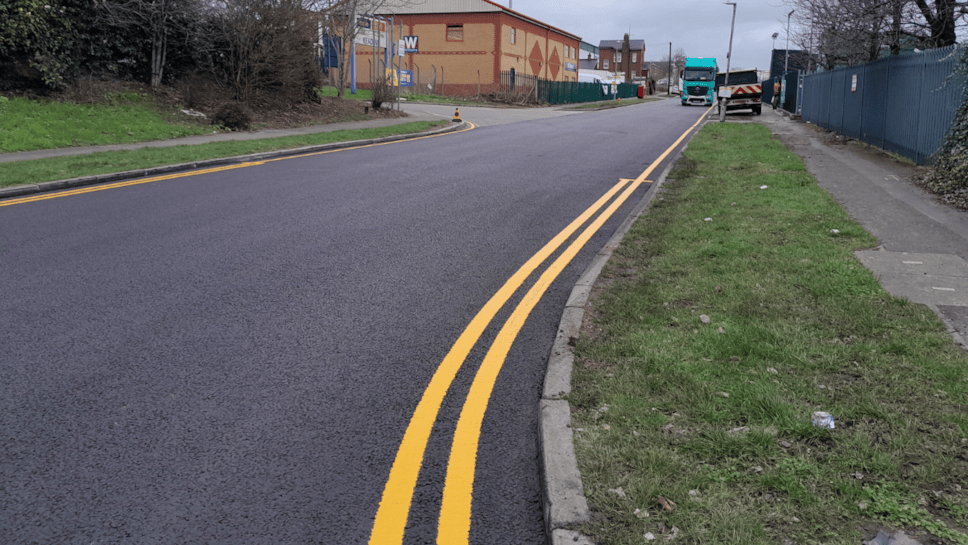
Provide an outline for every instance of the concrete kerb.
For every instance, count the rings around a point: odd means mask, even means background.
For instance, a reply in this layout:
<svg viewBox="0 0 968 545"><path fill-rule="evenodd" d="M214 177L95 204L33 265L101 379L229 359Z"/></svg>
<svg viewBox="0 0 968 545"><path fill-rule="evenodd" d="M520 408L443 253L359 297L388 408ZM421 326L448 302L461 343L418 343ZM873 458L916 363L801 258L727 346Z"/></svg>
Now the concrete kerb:
<svg viewBox="0 0 968 545"><path fill-rule="evenodd" d="M132 179L220 166L263 161L275 158L291 156L391 142L437 135L467 128L468 122L461 122L451 124L436 130L402 135L397 135L374 139L360 140L341 142L239 156L220 158L194 162L132 170L123 172L97 175L47 182L17 186L0 189L0 199L22 196Z"/></svg>
<svg viewBox="0 0 968 545"><path fill-rule="evenodd" d="M557 335L551 350L539 407L539 446L545 528L550 545L593 545L591 539L567 527L591 521L591 515L586 499L574 449L570 404L563 398L571 392L571 373L574 362L573 344L578 337L584 313L584 309L594 285L604 266L636 220L645 213L653 198L688 145L688 139L654 184L588 266L572 290L560 321Z"/></svg>

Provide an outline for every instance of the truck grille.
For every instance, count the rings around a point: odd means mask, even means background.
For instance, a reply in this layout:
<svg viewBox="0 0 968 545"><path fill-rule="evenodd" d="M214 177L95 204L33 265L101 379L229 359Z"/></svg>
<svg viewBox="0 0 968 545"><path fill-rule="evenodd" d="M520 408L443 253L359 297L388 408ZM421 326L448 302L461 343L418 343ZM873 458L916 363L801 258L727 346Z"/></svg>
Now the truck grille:
<svg viewBox="0 0 968 545"><path fill-rule="evenodd" d="M688 95L693 96L705 96L708 92L708 88L704 86L694 85L692 86L686 86L686 90Z"/></svg>

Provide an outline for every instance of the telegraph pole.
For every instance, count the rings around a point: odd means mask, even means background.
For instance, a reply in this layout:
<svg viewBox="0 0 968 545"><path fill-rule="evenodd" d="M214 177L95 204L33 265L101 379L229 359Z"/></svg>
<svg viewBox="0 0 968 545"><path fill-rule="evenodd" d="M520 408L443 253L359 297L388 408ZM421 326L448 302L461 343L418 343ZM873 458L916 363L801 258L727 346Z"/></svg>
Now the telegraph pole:
<svg viewBox="0 0 968 545"><path fill-rule="evenodd" d="M672 42L669 43L668 73L667 96L671 96L671 79L672 71L671 67L672 55Z"/></svg>
<svg viewBox="0 0 968 545"><path fill-rule="evenodd" d="M734 31L736 11L736 2L725 2L724 4L733 6L733 11L730 37L728 54L727 55L727 69L725 75L723 88L728 88L728 83L731 60L731 51ZM719 98L720 110L720 122L725 122L725 117L726 109L722 97Z"/></svg>

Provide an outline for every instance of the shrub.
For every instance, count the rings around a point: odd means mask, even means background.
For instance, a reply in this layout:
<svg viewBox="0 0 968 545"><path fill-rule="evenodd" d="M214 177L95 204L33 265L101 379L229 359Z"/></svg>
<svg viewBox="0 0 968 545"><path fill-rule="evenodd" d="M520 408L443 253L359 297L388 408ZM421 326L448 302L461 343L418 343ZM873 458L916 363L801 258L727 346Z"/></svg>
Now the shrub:
<svg viewBox="0 0 968 545"><path fill-rule="evenodd" d="M224 104L217 109L212 118L212 124L219 125L232 130L248 130L251 124L251 120L248 113L242 105L236 102L232 102Z"/></svg>
<svg viewBox="0 0 968 545"><path fill-rule="evenodd" d="M376 82L372 90L372 100L371 100L373 108L380 108L383 103L393 102L395 99L394 88L386 78L377 78Z"/></svg>
<svg viewBox="0 0 968 545"><path fill-rule="evenodd" d="M934 158L933 169L918 182L924 187L941 196L942 200L963 209L968 209L968 137L968 84L964 85L960 106L939 151ZM954 75L948 84L964 81L968 76L968 46L962 45L960 51L960 58Z"/></svg>

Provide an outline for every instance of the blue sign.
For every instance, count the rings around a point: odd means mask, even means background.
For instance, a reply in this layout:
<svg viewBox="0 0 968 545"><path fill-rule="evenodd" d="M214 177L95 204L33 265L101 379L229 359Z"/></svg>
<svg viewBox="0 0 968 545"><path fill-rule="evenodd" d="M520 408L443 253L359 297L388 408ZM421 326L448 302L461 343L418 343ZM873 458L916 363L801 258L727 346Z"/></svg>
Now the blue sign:
<svg viewBox="0 0 968 545"><path fill-rule="evenodd" d="M319 58L321 68L340 68L340 58L339 51L341 51L342 43L342 38L324 35L322 43L322 54Z"/></svg>
<svg viewBox="0 0 968 545"><path fill-rule="evenodd" d="M566 62L565 65L565 70L569 72L576 72L577 68L576 64L570 62Z"/></svg>
<svg viewBox="0 0 968 545"><path fill-rule="evenodd" d="M399 85L402 87L413 87L413 71L409 70L399 70Z"/></svg>

